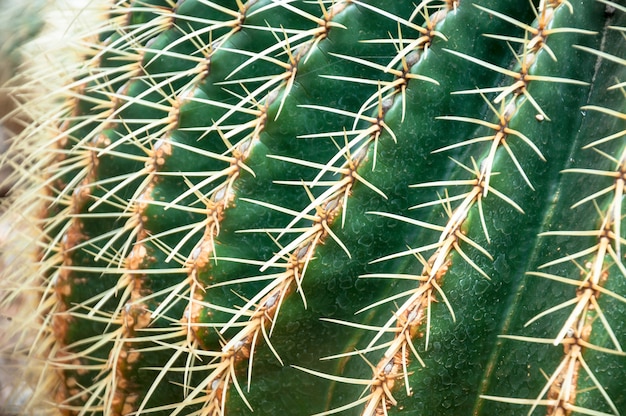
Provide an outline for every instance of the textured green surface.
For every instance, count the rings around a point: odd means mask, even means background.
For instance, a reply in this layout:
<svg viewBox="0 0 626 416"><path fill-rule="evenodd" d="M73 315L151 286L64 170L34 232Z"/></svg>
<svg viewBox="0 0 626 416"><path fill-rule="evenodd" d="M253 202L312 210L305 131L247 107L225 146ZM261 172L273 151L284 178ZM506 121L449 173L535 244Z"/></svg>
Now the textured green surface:
<svg viewBox="0 0 626 416"><path fill-rule="evenodd" d="M17 354L31 353L34 370L45 360L59 372L40 371L38 393L22 413L37 414L37 399L51 393L65 414L284 414L425 415L564 414L626 414L626 357L623 352L626 284L620 251L596 260L598 242L597 236L549 233L600 229L608 217L608 247L623 245L610 232L620 232L623 177L575 169L615 172L617 160L623 160L624 93L616 84L624 78L624 6L589 0L541 2L489 0L420 3L405 1L301 2L185 1L173 6L167 2L125 2L113 8L74 78L52 128L29 129L14 141L10 160L23 164L7 212L24 211L25 216L42 214L38 272L18 287L45 287L37 316L45 318L40 344L13 346ZM554 276L581 281L596 261L604 292L595 292L602 313L585 309L576 331L557 339L574 308L573 302L526 323L542 312L575 298L577 285L559 282ZM390 367L392 332L375 328L394 328L408 297L422 290L433 292L421 300L422 315ZM570 349L553 341L581 342L583 359L572 363L579 375L560 383L577 394L559 401L542 390ZM425 50L402 52L436 16L444 14ZM502 100L491 88L512 86L526 62L525 94L513 89ZM555 32L542 31L547 47L530 50L533 28L543 24ZM481 188L488 179L489 191L467 200L479 172ZM497 147L491 147L498 122L508 129ZM6 281L16 283L23 268L9 266ZM460 212L462 220L455 235L444 230ZM48 146L28 153L43 137ZM437 277L436 283L422 283L429 274Z"/></svg>

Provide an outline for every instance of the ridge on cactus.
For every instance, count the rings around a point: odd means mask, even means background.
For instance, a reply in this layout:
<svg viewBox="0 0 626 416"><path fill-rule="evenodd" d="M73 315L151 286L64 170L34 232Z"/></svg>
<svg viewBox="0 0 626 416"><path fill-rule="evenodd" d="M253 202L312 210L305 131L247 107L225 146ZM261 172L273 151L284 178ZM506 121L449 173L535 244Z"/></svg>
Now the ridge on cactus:
<svg viewBox="0 0 626 416"><path fill-rule="evenodd" d="M2 364L12 376L0 413L12 415L495 415L626 415L626 277L622 204L626 182L626 5L610 0L394 0L145 0L93 1L76 13L75 26L85 19L92 23L58 44L80 57L28 47L32 61L4 88L20 106L11 116L25 126L1 161L15 171L5 183L12 189L2 203L2 218L9 230L2 247L4 265L0 278L0 312L12 320L0 351L16 365Z"/></svg>

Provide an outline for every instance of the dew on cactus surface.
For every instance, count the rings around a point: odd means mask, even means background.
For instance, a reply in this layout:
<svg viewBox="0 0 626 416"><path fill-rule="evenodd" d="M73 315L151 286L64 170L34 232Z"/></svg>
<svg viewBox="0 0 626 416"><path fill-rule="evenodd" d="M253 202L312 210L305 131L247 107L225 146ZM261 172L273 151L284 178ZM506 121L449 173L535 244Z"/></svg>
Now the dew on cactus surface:
<svg viewBox="0 0 626 416"><path fill-rule="evenodd" d="M0 289L0 311L12 318L2 355L29 364L17 369L1 412L26 415L234 415L257 414L314 415L477 414L626 415L626 354L623 350L626 294L622 203L625 184L624 43L626 8L614 0L536 0L314 1L242 0L128 1L93 0L67 28L94 14L98 21L52 48L23 45L33 59L6 88L21 108L11 115L24 126L0 162L16 171L6 182L12 190L2 203L3 220L15 228L1 248L5 256ZM18 298L35 299L29 308L14 308ZM78 51L76 63L56 49Z"/></svg>

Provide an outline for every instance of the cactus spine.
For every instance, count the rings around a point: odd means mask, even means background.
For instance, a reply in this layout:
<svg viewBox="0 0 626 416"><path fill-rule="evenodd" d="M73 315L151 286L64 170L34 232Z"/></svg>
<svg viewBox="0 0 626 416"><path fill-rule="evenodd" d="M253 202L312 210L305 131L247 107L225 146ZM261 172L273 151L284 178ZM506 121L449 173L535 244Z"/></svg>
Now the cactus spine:
<svg viewBox="0 0 626 416"><path fill-rule="evenodd" d="M4 272L4 306L29 290L38 294L37 313L15 316L13 354L29 356L24 379L33 384L32 398L17 410L23 414L110 415L145 414L196 415L289 414L295 415L478 414L618 415L626 413L626 355L623 350L626 293L621 205L624 187L623 101L625 7L615 2L579 0L504 1L500 0L332 1L151 0L111 2L99 11L105 18L83 43L83 61L69 70L67 87L23 104L23 115L35 118L14 142L6 162L17 167L5 217L20 215L38 228L33 245L37 261L15 261ZM31 83L14 89L15 95L33 94Z"/></svg>

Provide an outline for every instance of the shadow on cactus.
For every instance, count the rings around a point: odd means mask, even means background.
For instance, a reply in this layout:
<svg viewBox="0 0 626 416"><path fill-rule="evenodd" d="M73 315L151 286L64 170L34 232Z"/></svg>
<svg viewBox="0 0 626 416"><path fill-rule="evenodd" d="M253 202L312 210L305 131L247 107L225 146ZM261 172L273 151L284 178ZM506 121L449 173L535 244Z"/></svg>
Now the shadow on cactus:
<svg viewBox="0 0 626 416"><path fill-rule="evenodd" d="M350 1L161 1L92 3L86 11L100 14L100 26L82 35L81 60L60 70L33 69L11 87L27 125L2 161L16 169L3 209L15 231L3 248L7 260L2 279L2 305L6 311L22 294L35 294L35 306L14 313L5 353L28 361L18 381L29 397L11 398L4 411L13 414L118 415L400 415L492 415L496 414L617 415L626 413L625 278L622 202L625 184L624 107L626 7L607 0L504 1L500 0ZM47 81L62 76L67 86L48 92ZM33 249L13 250L21 240Z"/></svg>

